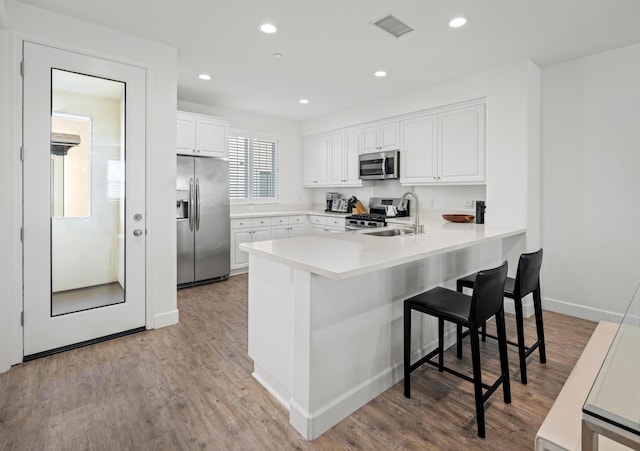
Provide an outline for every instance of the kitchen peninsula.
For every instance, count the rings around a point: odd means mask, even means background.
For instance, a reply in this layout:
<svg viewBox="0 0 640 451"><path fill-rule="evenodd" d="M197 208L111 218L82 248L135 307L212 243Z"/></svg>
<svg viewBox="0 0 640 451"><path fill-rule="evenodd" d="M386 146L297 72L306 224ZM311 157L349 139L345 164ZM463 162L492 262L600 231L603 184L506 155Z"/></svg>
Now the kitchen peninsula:
<svg viewBox="0 0 640 451"><path fill-rule="evenodd" d="M291 423L307 440L313 440L372 399L402 379L403 343L403 300L436 285L455 286L456 278L474 271L498 265L508 256L524 251L524 228L469 224L447 223L440 219L425 220L426 234L399 236L375 236L362 231L341 233L328 236L309 236L241 244L240 248L249 252L248 352L254 363L254 377L289 410ZM422 353L436 347L438 323L421 314L420 325L414 325L412 349Z"/></svg>

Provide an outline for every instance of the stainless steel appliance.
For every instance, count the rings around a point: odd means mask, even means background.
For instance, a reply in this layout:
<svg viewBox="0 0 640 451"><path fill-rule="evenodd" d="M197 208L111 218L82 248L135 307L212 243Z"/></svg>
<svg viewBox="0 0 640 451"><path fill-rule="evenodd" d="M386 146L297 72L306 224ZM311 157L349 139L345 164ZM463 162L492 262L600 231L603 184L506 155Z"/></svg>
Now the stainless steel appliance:
<svg viewBox="0 0 640 451"><path fill-rule="evenodd" d="M218 158L177 156L176 205L177 231L177 279L178 287L182 287L227 279L230 271L230 228L229 205L229 176L228 161Z"/></svg>
<svg viewBox="0 0 640 451"><path fill-rule="evenodd" d="M376 180L391 179L395 179L399 178L399 151L387 151L383 152L380 152L364 154L359 155L359 175L360 179L371 179Z"/></svg>
<svg viewBox="0 0 640 451"><path fill-rule="evenodd" d="M402 202L400 198L370 198L369 203L369 209L370 213L366 214L356 214L345 217L345 228L348 230L356 230L366 228L382 227L386 225L386 218L389 216L397 216L395 217L409 216L409 200ZM394 211L393 215L388 215L387 211Z"/></svg>
<svg viewBox="0 0 640 451"><path fill-rule="evenodd" d="M331 212L333 207L333 203L335 199L336 200L340 198L340 194L336 192L326 192L325 195L326 201L326 205L325 212Z"/></svg>

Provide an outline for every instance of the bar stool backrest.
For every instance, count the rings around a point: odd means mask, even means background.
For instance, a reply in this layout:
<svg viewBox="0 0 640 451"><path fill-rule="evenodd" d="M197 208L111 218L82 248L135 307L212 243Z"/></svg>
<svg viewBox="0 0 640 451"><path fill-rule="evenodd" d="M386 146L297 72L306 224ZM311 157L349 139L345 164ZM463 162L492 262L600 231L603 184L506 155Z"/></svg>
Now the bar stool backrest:
<svg viewBox="0 0 640 451"><path fill-rule="evenodd" d="M521 298L534 291L539 287L539 276L542 263L543 252L542 248L535 252L521 254L518 265L514 290L519 290L519 293L513 293Z"/></svg>
<svg viewBox="0 0 640 451"><path fill-rule="evenodd" d="M479 271L476 276L471 302L470 315L469 321L478 324L482 324L492 316L498 312L503 308L504 290L507 273L508 264L506 260L501 266L493 269Z"/></svg>

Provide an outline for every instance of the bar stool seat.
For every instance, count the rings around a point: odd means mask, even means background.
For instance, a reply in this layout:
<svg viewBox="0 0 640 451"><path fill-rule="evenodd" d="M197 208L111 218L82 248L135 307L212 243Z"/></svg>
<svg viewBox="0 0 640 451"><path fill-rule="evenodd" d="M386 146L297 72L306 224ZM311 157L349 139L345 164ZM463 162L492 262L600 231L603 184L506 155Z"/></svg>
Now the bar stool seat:
<svg viewBox="0 0 640 451"><path fill-rule="evenodd" d="M504 328L503 293L507 273L507 261L499 267L477 273L475 284L476 288L471 296L441 287L437 287L404 300L404 383L405 397L410 398L410 374L425 363L437 366L440 372L444 371L473 383L474 387L478 433L479 437L485 437L484 403L502 384L504 401L510 404L511 400L505 326ZM469 328L471 337L473 377L444 366L444 320ZM482 381L478 327L494 314L498 325L499 347L501 374L490 386ZM438 347L411 365L411 315L413 310L438 318ZM439 356L437 363L433 360L435 356Z"/></svg>
<svg viewBox="0 0 640 451"><path fill-rule="evenodd" d="M542 364L546 363L546 356L541 301L541 294L539 277L544 250L540 249L536 252L520 254L516 278L507 277L505 284L504 296L513 300L516 319L517 337L517 342L507 341L508 344L518 348L521 383L527 384L526 358L537 349L539 350L539 359ZM524 332L524 324L522 298L532 292L537 334L537 340L529 346L525 345ZM457 280L457 291L462 293L464 288L474 288L476 274L470 274ZM469 334L469 330L462 332L462 326L457 327L457 355L460 359L462 355L461 339ZM483 323L481 329L482 340L485 341L486 336L497 339L496 335L486 334L486 323Z"/></svg>

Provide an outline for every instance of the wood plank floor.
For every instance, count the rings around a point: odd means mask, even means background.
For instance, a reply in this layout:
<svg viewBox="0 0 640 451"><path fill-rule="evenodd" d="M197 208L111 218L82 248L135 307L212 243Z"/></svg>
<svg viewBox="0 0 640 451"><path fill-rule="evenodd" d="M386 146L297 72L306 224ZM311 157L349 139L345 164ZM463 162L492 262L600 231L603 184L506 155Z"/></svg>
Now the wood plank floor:
<svg viewBox="0 0 640 451"><path fill-rule="evenodd" d="M287 412L251 377L252 363L247 354L247 275L232 277L226 282L180 290L177 295L181 321L178 325L125 337L18 365L0 376L0 450L340 450L355 449L378 450L454 450L458 449L513 450L532 450L535 434L595 327L595 323L545 311L548 363L541 366L535 354L528 359L529 384L524 386L519 383L516 355L510 347L513 403L503 404L500 390L486 406L487 439L477 438L472 385L427 365L412 375L412 399L404 399L402 383L398 383L313 442L307 442L289 425ZM483 362L488 373L497 371L497 359L486 358ZM497 354L494 341L488 340L483 346L486 351ZM467 344L461 366L471 368ZM514 335L513 317L508 314L508 330ZM527 325L527 335L534 333L535 327L530 321ZM456 365L455 356L450 353L445 362Z"/></svg>

